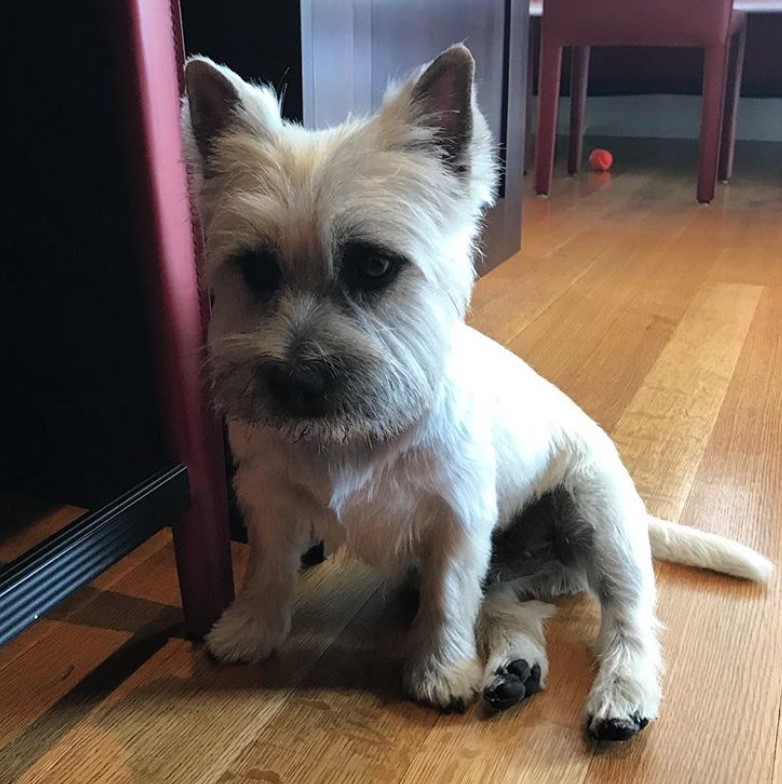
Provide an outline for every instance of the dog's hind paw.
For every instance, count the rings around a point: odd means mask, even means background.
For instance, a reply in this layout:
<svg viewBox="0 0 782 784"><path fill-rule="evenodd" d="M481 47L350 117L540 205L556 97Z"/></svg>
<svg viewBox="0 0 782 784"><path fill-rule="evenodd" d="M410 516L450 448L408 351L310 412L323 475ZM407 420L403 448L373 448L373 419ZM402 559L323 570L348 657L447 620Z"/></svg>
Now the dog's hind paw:
<svg viewBox="0 0 782 784"><path fill-rule="evenodd" d="M494 676L484 688L483 693L484 700L496 711L504 711L518 704L541 689L541 666L535 663L531 664L525 659L516 659L497 669Z"/></svg>
<svg viewBox="0 0 782 784"><path fill-rule="evenodd" d="M624 718L609 718L596 720L592 717L588 717L587 725L590 733L595 739L603 741L625 741L637 734L648 725L649 719L635 714Z"/></svg>
<svg viewBox="0 0 782 784"><path fill-rule="evenodd" d="M660 686L654 672L649 672L645 678L633 673L614 672L612 678L602 681L600 686L595 686L587 704L587 729L595 739L603 741L624 741L630 739L646 727L658 715L660 699Z"/></svg>

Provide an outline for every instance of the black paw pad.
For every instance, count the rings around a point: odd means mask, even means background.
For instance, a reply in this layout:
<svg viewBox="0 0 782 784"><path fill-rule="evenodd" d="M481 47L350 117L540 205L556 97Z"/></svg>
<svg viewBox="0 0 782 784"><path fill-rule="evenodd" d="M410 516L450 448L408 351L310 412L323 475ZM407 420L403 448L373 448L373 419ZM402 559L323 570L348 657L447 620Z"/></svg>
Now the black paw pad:
<svg viewBox="0 0 782 784"><path fill-rule="evenodd" d="M515 676L523 681L527 681L531 674L531 668L527 661L523 659L519 659L509 662L504 669L507 673ZM500 674L499 670L497 674Z"/></svg>
<svg viewBox="0 0 782 784"><path fill-rule="evenodd" d="M627 740L637 734L648 725L649 719L635 714L626 718L611 718L602 720L595 722L589 721L589 728L590 732L597 740L614 742Z"/></svg>
<svg viewBox="0 0 782 784"><path fill-rule="evenodd" d="M526 660L519 659L511 662L496 671L494 680L486 687L483 693L484 700L494 709L498 711L504 711L518 704L540 689L541 671L539 665L530 666Z"/></svg>

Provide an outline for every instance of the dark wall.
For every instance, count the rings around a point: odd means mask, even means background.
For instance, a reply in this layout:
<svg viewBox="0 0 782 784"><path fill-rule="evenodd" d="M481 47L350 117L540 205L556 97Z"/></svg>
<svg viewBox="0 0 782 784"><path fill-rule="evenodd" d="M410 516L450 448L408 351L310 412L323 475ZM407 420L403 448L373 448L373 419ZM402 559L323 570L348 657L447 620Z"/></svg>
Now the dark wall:
<svg viewBox="0 0 782 784"><path fill-rule="evenodd" d="M245 78L270 83L283 97L283 112L289 119L301 121L302 116L301 42L299 3L286 0L274 3L252 2L245 0L222 0L218 2L205 2L201 0L181 0L182 19L186 54L202 54L227 65Z"/></svg>
<svg viewBox="0 0 782 784"><path fill-rule="evenodd" d="M697 50L681 49L605 47L593 49L590 66L589 95L646 94L684 94L701 95L703 53ZM741 95L750 97L782 97L782 14L750 15ZM566 56L563 71L563 92L568 93L569 65ZM533 22L538 32L540 20L536 18ZM535 79L537 84L537 62Z"/></svg>
<svg viewBox="0 0 782 784"><path fill-rule="evenodd" d="M3 105L0 145L3 162L3 230L0 234L0 290L2 294L2 383L0 387L0 487L95 508L159 468L165 460L140 271L142 267L134 232L134 207L129 195L115 92L116 69L106 2L87 0L76 14L69 3L18 4L4 22L2 51Z"/></svg>

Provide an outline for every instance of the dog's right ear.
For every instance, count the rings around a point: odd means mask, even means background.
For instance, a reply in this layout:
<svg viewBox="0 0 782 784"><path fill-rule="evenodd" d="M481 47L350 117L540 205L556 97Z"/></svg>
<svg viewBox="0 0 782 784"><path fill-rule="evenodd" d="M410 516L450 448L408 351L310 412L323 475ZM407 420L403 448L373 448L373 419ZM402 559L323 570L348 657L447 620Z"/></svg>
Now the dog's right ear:
<svg viewBox="0 0 782 784"><path fill-rule="evenodd" d="M282 123L278 101L274 91L267 87L249 84L227 67L215 63L208 58L197 56L189 59L185 66L186 97L183 101L182 119L186 148L191 163L200 163L201 172L206 175L210 160L215 155L215 145L222 136L234 130L244 130L255 135L264 136L274 132Z"/></svg>

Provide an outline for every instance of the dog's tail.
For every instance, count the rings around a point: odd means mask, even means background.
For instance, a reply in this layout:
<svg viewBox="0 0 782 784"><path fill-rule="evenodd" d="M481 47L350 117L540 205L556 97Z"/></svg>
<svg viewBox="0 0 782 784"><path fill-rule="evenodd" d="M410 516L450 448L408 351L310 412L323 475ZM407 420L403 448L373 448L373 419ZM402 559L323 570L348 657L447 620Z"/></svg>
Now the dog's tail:
<svg viewBox="0 0 782 784"><path fill-rule="evenodd" d="M688 526L680 525L649 516L648 527L652 553L658 559L707 569L745 579L761 582L766 581L774 570L773 564L761 554L744 545L724 537L697 530Z"/></svg>

